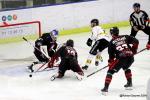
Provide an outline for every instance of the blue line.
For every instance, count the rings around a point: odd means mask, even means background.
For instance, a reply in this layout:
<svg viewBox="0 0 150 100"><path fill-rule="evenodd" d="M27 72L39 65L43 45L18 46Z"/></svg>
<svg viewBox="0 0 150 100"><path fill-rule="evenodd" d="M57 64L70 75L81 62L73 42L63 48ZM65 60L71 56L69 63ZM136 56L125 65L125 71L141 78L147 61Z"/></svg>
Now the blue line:
<svg viewBox="0 0 150 100"><path fill-rule="evenodd" d="M11 8L7 8L0 10L0 12L5 11L17 10L24 9L36 8L41 7L54 6L56 6L68 4L73 4L78 3L87 2L98 1L96 0L85 0L87 1L83 1L73 2L67 2L56 4L45 4L39 5L35 5L32 7L25 7Z"/></svg>

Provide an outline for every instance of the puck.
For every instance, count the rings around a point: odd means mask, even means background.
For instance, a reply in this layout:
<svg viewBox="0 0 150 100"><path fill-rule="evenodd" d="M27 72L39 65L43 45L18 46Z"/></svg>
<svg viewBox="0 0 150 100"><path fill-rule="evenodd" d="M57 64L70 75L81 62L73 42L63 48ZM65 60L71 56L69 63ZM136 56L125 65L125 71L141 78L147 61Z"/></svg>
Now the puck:
<svg viewBox="0 0 150 100"><path fill-rule="evenodd" d="M32 77L32 74L30 74L29 77Z"/></svg>

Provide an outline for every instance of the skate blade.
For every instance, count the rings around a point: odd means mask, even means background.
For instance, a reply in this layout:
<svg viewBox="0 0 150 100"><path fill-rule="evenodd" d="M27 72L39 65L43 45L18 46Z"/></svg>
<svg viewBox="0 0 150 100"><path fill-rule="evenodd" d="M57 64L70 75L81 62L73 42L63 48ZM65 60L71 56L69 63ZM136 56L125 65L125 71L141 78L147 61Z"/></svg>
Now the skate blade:
<svg viewBox="0 0 150 100"><path fill-rule="evenodd" d="M32 70L28 67L26 67L26 71L30 73L34 72L34 70Z"/></svg>
<svg viewBox="0 0 150 100"><path fill-rule="evenodd" d="M133 87L125 87L125 90L133 90Z"/></svg>
<svg viewBox="0 0 150 100"><path fill-rule="evenodd" d="M82 66L82 70L86 71L88 68L83 68Z"/></svg>
<svg viewBox="0 0 150 100"><path fill-rule="evenodd" d="M108 92L102 92L102 95L107 96L108 94Z"/></svg>
<svg viewBox="0 0 150 100"><path fill-rule="evenodd" d="M56 78L56 76L54 75L49 79L52 81L54 81Z"/></svg>

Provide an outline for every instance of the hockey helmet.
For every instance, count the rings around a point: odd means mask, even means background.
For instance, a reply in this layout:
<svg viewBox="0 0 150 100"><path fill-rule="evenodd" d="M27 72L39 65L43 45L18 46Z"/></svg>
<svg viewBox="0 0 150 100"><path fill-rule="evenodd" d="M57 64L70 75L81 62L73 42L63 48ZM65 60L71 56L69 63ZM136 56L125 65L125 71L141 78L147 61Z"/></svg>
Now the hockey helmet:
<svg viewBox="0 0 150 100"><path fill-rule="evenodd" d="M68 41L67 39L66 46L68 46L74 47L74 41L72 39L69 39Z"/></svg>
<svg viewBox="0 0 150 100"><path fill-rule="evenodd" d="M119 35L119 31L118 27L112 27L110 30L110 34L113 35L118 36Z"/></svg>
<svg viewBox="0 0 150 100"><path fill-rule="evenodd" d="M134 3L133 6L133 8L140 8L140 4L138 3Z"/></svg>
<svg viewBox="0 0 150 100"><path fill-rule="evenodd" d="M50 34L53 40L56 40L58 35L59 35L59 34L58 30L55 29L51 31Z"/></svg>
<svg viewBox="0 0 150 100"><path fill-rule="evenodd" d="M91 23L96 23L94 24L99 25L99 20L97 19L93 19L92 18Z"/></svg>

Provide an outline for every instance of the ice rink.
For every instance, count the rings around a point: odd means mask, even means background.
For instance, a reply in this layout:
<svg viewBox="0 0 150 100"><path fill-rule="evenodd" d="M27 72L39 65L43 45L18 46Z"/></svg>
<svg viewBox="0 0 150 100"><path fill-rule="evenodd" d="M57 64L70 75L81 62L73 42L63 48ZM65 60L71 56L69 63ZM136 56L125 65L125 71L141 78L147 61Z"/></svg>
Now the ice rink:
<svg viewBox="0 0 150 100"><path fill-rule="evenodd" d="M101 95L101 89L103 88L106 74L107 68L90 77L85 79L81 81L77 80L74 74L70 70L66 73L63 79L57 79L54 81L50 81L50 77L57 72L57 69L52 70L48 71L34 73L32 78L28 77L30 73L26 71L26 66L30 65L35 59L33 53L33 49L28 43L24 42L15 43L7 44L0 45L0 100L146 100L146 92L147 82L150 77L150 51L147 50L135 56L135 62L131 67L133 75L133 90L125 90L123 86L127 83L123 71L121 70L116 74L114 76L111 84L109 90L108 96ZM82 33L82 34L62 36L58 37L58 42L61 43L65 42L68 39L73 39L75 43L75 47L78 53L78 59L81 66L84 65L90 49L86 44L86 42L90 34ZM92 64L88 70L84 72L87 75L92 72L107 65L108 54L106 49L102 54L104 61L97 68L94 64L94 58ZM136 35L140 42L138 51L144 48L147 42L147 36L142 32L140 32ZM120 28L120 34L130 34L130 27Z"/></svg>

